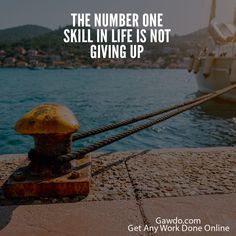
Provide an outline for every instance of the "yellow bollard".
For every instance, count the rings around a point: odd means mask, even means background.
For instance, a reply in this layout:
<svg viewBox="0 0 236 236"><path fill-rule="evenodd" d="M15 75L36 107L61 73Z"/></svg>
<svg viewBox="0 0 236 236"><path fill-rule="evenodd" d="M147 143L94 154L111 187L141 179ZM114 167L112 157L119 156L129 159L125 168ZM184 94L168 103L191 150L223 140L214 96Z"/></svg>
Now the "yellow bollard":
<svg viewBox="0 0 236 236"><path fill-rule="evenodd" d="M77 194L84 195L88 194L90 182L90 164L81 169L79 167L86 162L91 163L90 156L85 156L82 160L66 161L62 163L58 163L55 158L59 156L70 153L72 144L72 134L76 132L79 128L79 122L71 111L64 106L57 104L43 104L34 108L23 116L16 124L15 129L18 134L29 135L34 138L35 147L29 151L28 156L30 161L29 165L19 169L8 179L4 185L4 192L7 197L51 196L55 197L62 196L68 196Z"/></svg>
<svg viewBox="0 0 236 236"><path fill-rule="evenodd" d="M22 117L16 124L15 130L19 133L25 135L29 135L33 136L35 143L34 149L31 149L29 153L29 158L31 161L31 169L37 173L41 172L41 174L45 173L45 175L61 174L65 173L70 170L70 163L63 163L60 167L53 162L53 158L62 155L67 154L71 152L71 135L79 129L79 123L72 112L64 106L57 104L44 104L34 108L29 112Z"/></svg>

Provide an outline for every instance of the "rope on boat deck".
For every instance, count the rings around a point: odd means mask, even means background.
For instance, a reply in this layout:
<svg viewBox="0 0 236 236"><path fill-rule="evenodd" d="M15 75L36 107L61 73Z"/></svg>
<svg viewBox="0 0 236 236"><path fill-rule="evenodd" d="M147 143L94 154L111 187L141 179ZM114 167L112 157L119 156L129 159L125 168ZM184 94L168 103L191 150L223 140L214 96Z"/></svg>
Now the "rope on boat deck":
<svg viewBox="0 0 236 236"><path fill-rule="evenodd" d="M160 117L156 119L151 120L135 127L127 130L118 134L97 142L89 145L77 151L64 155L58 157L55 159L59 162L70 161L74 159L80 159L84 157L84 155L101 148L105 146L120 140L133 134L150 127L161 122L169 119L179 114L191 109L204 103L219 96L228 92L236 88L236 83L223 89L218 90L207 95L202 96L189 102L178 105L156 112L150 113L146 115L141 116L127 120L112 125L108 125L99 129L89 131L83 134L84 138L86 133L90 135L100 132L98 131L105 130L110 130L112 126L118 127L123 126L123 123L132 123L137 122L133 120L143 120L139 117L143 117L147 116L151 117L155 114L157 115L169 111L167 114ZM75 135L74 141L78 139L79 135Z"/></svg>

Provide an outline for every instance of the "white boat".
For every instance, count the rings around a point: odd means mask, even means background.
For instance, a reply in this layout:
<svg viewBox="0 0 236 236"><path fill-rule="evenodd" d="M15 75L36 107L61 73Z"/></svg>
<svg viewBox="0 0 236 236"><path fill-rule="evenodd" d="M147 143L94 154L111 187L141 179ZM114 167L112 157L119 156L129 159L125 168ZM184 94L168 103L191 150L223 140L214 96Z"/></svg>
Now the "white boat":
<svg viewBox="0 0 236 236"><path fill-rule="evenodd" d="M203 47L199 55L192 57L191 62L189 66L189 72L193 71L196 75L197 84L200 92L204 93L208 93L225 87L231 84L236 82L236 8L235 11L235 15L232 23L228 24L219 21L216 17L216 0L212 0L211 12L210 17L208 29L208 34L207 45ZM221 97L222 98L236 102L236 90L234 90L226 94Z"/></svg>

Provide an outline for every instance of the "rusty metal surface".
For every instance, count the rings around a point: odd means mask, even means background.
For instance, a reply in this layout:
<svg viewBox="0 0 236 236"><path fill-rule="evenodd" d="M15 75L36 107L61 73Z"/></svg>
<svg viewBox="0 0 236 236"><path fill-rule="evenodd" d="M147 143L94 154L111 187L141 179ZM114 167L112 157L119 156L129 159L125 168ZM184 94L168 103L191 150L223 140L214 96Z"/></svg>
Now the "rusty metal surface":
<svg viewBox="0 0 236 236"><path fill-rule="evenodd" d="M49 178L42 178L44 177L31 174L28 166L19 169L14 173L9 178L5 183L3 187L4 192L5 196L9 198L36 197L60 197L78 195L87 195L90 189L91 173L91 158L88 154L86 157L80 160L74 160L72 163L73 171L67 174L60 176ZM22 170L25 176L17 176L17 171L22 174Z"/></svg>
<svg viewBox="0 0 236 236"><path fill-rule="evenodd" d="M56 175L62 176L71 171L71 165L69 160L62 163L56 162L56 157L67 154L71 152L71 134L79 129L79 124L73 113L67 107L57 104L43 104L34 108L23 116L16 124L15 130L19 133L33 136L35 145L28 153L28 157L31 162L28 167L21 170L21 173L16 173L18 179L23 179L24 172L28 179L36 175L40 175L40 179L45 177L51 178ZM20 182L19 184L18 183L20 189Z"/></svg>
<svg viewBox="0 0 236 236"><path fill-rule="evenodd" d="M60 134L58 133L65 134L72 133L78 130L79 124L76 118L70 109L64 106L57 104L43 104L34 108L23 116L16 124L16 130L18 133L31 135L36 134Z"/></svg>

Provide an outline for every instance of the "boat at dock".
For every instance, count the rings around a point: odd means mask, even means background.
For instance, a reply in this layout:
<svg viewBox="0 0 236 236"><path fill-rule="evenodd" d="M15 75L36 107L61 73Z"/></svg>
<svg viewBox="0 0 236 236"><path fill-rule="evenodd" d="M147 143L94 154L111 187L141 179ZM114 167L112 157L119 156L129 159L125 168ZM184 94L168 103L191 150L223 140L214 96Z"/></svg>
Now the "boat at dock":
<svg viewBox="0 0 236 236"><path fill-rule="evenodd" d="M211 10L208 28L208 34L205 46L204 44L200 52L197 56L192 56L190 64L188 69L190 73L193 71L196 75L196 79L199 91L203 93L209 93L228 86L236 82L236 8L232 23L227 24L217 19L216 14L217 0L212 0ZM230 92L221 96L221 98L232 101L236 102L236 89Z"/></svg>
<svg viewBox="0 0 236 236"><path fill-rule="evenodd" d="M33 70L41 70L46 69L44 67L34 66L29 66L28 69Z"/></svg>
<svg viewBox="0 0 236 236"><path fill-rule="evenodd" d="M45 63L34 63L36 64L31 64L28 68L28 69L33 70L41 70L45 69L46 65Z"/></svg>

